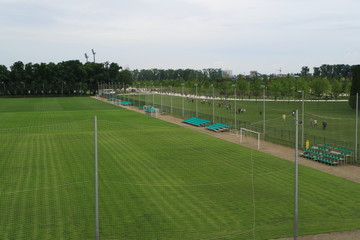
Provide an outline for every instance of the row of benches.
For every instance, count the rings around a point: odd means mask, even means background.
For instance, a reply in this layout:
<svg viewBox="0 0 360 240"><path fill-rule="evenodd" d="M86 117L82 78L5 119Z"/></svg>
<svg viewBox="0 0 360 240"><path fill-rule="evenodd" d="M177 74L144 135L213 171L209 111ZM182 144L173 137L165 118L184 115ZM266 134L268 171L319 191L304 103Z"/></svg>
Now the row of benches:
<svg viewBox="0 0 360 240"><path fill-rule="evenodd" d="M195 117L192 117L190 118L182 121L185 123L195 126L199 127L202 126L209 130L215 131L217 132L221 131L225 131L229 129L230 125L219 123L209 124L212 122L209 120L203 119Z"/></svg>
<svg viewBox="0 0 360 240"><path fill-rule="evenodd" d="M345 155L353 153L353 150L349 149L350 148L340 147L333 147L328 144L320 144L317 142L315 142L315 146L311 146L309 147L314 147L318 149L319 150L327 152L336 151L342 153Z"/></svg>
<svg viewBox="0 0 360 240"><path fill-rule="evenodd" d="M148 108L146 108L145 111L147 113L155 113L157 109L152 107Z"/></svg>
<svg viewBox="0 0 360 240"><path fill-rule="evenodd" d="M132 102L126 101L122 101L118 103L121 105L126 106L131 106L132 104Z"/></svg>
<svg viewBox="0 0 360 240"><path fill-rule="evenodd" d="M195 117L191 117L193 118L190 118L182 121L185 123L190 124L196 126L205 126L205 125L210 123L211 121Z"/></svg>
<svg viewBox="0 0 360 240"><path fill-rule="evenodd" d="M333 155L323 156L325 155L318 155L307 151L302 154L302 157L313 160L326 164L331 165L337 165L339 164L339 160L341 160L341 158L337 156Z"/></svg>
<svg viewBox="0 0 360 240"><path fill-rule="evenodd" d="M342 152L352 153L353 151L353 150L343 147L336 147L335 149Z"/></svg>
<svg viewBox="0 0 360 240"><path fill-rule="evenodd" d="M211 125L206 126L207 129L214 131L223 131L227 130L230 126L230 125L220 123L216 123Z"/></svg>

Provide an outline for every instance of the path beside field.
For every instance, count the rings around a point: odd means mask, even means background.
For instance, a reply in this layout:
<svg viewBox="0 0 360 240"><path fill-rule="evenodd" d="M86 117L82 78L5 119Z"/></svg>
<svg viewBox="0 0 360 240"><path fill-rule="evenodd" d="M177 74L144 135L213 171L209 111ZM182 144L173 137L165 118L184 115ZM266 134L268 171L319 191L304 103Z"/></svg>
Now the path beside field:
<svg viewBox="0 0 360 240"><path fill-rule="evenodd" d="M299 164L313 168L360 184L360 167L352 165L334 166L330 166L299 157ZM203 127L196 127L182 122L182 119L168 115L159 115L158 119L160 119L187 128L231 142L257 150L257 146L253 143L257 140L249 140L240 144L240 136L232 135L228 132L216 132L210 131ZM261 147L260 151L284 159L294 162L295 152L293 148L288 147L270 142L266 141L261 141ZM360 239L360 230L340 232L297 237L300 240L351 240ZM121 107L144 114L146 112L138 109L134 106L118 106ZM289 240L294 238L282 238L281 240ZM105 100L105 102L111 103L109 102Z"/></svg>

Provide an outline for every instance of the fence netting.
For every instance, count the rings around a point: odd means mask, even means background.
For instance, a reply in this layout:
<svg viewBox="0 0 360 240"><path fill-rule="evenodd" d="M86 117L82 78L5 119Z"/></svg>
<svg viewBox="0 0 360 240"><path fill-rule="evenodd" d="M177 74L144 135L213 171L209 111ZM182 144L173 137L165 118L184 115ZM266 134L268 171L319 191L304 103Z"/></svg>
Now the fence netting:
<svg viewBox="0 0 360 240"><path fill-rule="evenodd" d="M269 98L263 99L261 98L257 99L251 98L247 99L239 98L235 101L233 97L228 98L222 97L212 98L212 96L198 96L186 94L164 93L150 91L146 93L118 95L118 99L131 101L133 105L139 107L144 106L151 106L159 109L162 113L176 116L184 119L196 116L205 119L230 125L232 129L247 128L264 134L266 140L288 146L294 147L295 143L295 130L292 112L297 108L299 112L299 146L301 150L304 146L307 139L312 146L316 146L329 145L331 149L336 150L343 148L349 150L349 156L345 162L352 164L358 164L360 158L358 149L360 142L355 135L356 123L356 114L355 110L351 110L347 101L329 101L309 99L304 98L304 112L301 99L280 99L276 100Z"/></svg>
<svg viewBox="0 0 360 240"><path fill-rule="evenodd" d="M100 239L267 239L279 237L292 236L294 220L294 166L292 162L279 159L252 149L246 148L152 118L145 119L135 120L117 118L115 122L98 118L98 155ZM84 121L0 130L1 172L0 213L0 239L94 239L94 124L93 119ZM358 227L360 206L351 194L359 190L357 184L306 168L300 168L299 219L300 234Z"/></svg>
<svg viewBox="0 0 360 240"><path fill-rule="evenodd" d="M0 172L0 184L1 188L0 197L0 239L91 239L93 235L93 196L92 192L93 186L92 170L93 146L93 124L91 120L78 122L27 127L0 129Z"/></svg>

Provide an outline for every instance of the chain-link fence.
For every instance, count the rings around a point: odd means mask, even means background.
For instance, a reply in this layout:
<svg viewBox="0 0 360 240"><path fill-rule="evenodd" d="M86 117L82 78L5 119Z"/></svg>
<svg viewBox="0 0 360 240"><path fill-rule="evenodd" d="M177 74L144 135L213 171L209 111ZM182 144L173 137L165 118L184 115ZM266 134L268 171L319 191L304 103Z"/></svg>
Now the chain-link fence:
<svg viewBox="0 0 360 240"><path fill-rule="evenodd" d="M291 111L291 106L298 108L300 112L299 117L299 148L303 148L307 139L313 145L330 145L334 151L341 151L341 149L346 149L347 158L345 162L358 165L359 153L355 156L356 150L360 146L355 147L355 111L351 117L348 114L344 117L338 115L332 116L331 112L331 104L342 104L345 106L339 108L348 108L347 104L342 102L321 102L309 100L305 104L304 117L304 123L301 118L302 108L302 101L286 101L277 109L273 109L279 101L245 101L237 100L237 106L246 106L252 104L249 110L254 112L254 106L256 111L260 112L259 116L247 121L242 119L247 113L243 114L239 114L238 109L234 109L234 100L224 99L215 99L202 97L196 98L185 96L172 96L168 94L160 94L156 92L149 92L148 94L138 95L120 95L119 99L132 101L134 106L150 105L159 109L164 113L173 115L184 119L196 116L216 122L228 124L234 129L246 128L263 133L265 129L265 139L280 144L293 147L295 144L295 124L292 120ZM266 112L269 116L265 118L265 124L262 116L263 108L264 103ZM272 112L280 112L276 116L268 114ZM229 106L233 108L226 111L224 106ZM281 119L284 114L287 118L286 122ZM200 103L206 99L206 104ZM216 105L222 104L221 109ZM330 106L325 109L324 104ZM324 128L323 124L327 124L326 129ZM311 110L305 110L310 106ZM325 129L323 132L318 129ZM328 113L324 112L327 109ZM316 120L319 118L323 120Z"/></svg>

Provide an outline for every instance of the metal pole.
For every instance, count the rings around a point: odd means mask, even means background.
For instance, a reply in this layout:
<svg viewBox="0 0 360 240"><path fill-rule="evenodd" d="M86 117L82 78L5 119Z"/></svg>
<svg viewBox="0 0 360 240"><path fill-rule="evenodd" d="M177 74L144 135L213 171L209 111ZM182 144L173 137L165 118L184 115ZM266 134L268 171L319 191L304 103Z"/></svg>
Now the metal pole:
<svg viewBox="0 0 360 240"><path fill-rule="evenodd" d="M356 93L356 117L355 134L355 149L354 147L355 152L354 160L355 164L357 161L358 147L357 149L358 143L358 106L359 108L358 103L358 99L359 101L358 96L360 94Z"/></svg>
<svg viewBox="0 0 360 240"><path fill-rule="evenodd" d="M97 116L94 116L94 156L95 174L95 240L99 240L99 217L98 198L98 160L97 141Z"/></svg>
<svg viewBox="0 0 360 240"><path fill-rule="evenodd" d="M144 95L144 100L146 106L147 104L147 100L146 102L147 98L146 96L148 95L145 93ZM146 92L147 92L147 87L146 83L144 83L145 87L145 92Z"/></svg>
<svg viewBox="0 0 360 240"><path fill-rule="evenodd" d="M237 127L236 120L237 120L236 117L236 85L234 85L234 95L235 99L234 106L234 121L235 131Z"/></svg>
<svg viewBox="0 0 360 240"><path fill-rule="evenodd" d="M138 83L138 108L140 105L140 83Z"/></svg>
<svg viewBox="0 0 360 240"><path fill-rule="evenodd" d="M160 83L160 88L161 86L160 90L161 104L160 112L162 112L163 105L162 98L162 83Z"/></svg>
<svg viewBox="0 0 360 240"><path fill-rule="evenodd" d="M213 91L213 105L212 103L213 107L212 105L213 109L212 108L213 111L213 124L215 121L215 101L214 103L215 99L214 90L214 86L212 83Z"/></svg>
<svg viewBox="0 0 360 240"><path fill-rule="evenodd" d="M198 84L195 84L196 90L196 97L195 95L196 99L196 117L198 117L198 103L197 94L198 96L197 92L197 88Z"/></svg>
<svg viewBox="0 0 360 240"><path fill-rule="evenodd" d="M172 100L173 90L171 85L170 88L171 86L170 95L171 110L171 116L173 113L173 104Z"/></svg>
<svg viewBox="0 0 360 240"><path fill-rule="evenodd" d="M154 85L152 85L152 100L153 104L152 102L153 108L155 108L155 104L154 95Z"/></svg>
<svg viewBox="0 0 360 240"><path fill-rule="evenodd" d="M112 82L112 90L113 88L112 92L112 96L113 104L115 104L115 98L116 96L115 91L114 82Z"/></svg>
<svg viewBox="0 0 360 240"><path fill-rule="evenodd" d="M295 110L295 130L296 134L295 138L295 177L294 184L295 182L294 190L295 188L294 197L294 240L297 240L298 232L298 154L299 156L298 151L298 110Z"/></svg>
<svg viewBox="0 0 360 240"><path fill-rule="evenodd" d="M304 127L305 123L304 122L304 90L302 90L302 141L301 146L303 149L304 145Z"/></svg>
<svg viewBox="0 0 360 240"><path fill-rule="evenodd" d="M184 117L184 83L182 83L182 117Z"/></svg>
<svg viewBox="0 0 360 240"><path fill-rule="evenodd" d="M241 144L243 139L242 132L243 134L243 129L241 127L240 129L240 142Z"/></svg>
<svg viewBox="0 0 360 240"><path fill-rule="evenodd" d="M263 138L265 141L265 99L266 89L264 86L263 95Z"/></svg>

